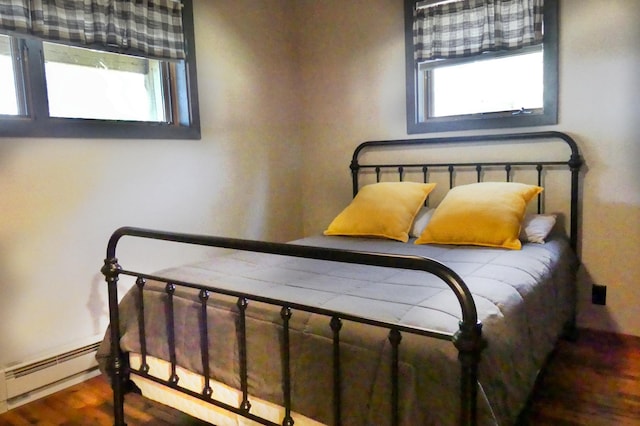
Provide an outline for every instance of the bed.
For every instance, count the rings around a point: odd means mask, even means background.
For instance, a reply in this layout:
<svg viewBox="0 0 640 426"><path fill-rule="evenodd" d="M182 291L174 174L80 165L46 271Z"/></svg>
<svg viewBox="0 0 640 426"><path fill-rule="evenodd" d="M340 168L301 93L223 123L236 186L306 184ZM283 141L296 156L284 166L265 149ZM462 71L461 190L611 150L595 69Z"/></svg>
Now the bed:
<svg viewBox="0 0 640 426"><path fill-rule="evenodd" d="M572 335L575 329L575 279L578 262L580 154L573 138L561 132L528 133L363 142L355 149L350 166L354 199L329 225L324 233L283 244L126 227L116 230L109 241L103 269L109 292L110 324L97 356L102 369L110 378L114 393L114 418L117 425L124 424L125 394L132 390L217 425L382 425L513 424L526 404L537 377L559 337ZM117 244L123 237L216 247L230 250L212 259L150 273L127 270L116 257ZM386 223L381 235L367 228L379 212L360 208L384 201L388 209L404 208L400 234ZM497 190L525 205L510 213L493 229L495 200L483 207ZM120 299L116 290L119 278L132 276L136 284ZM450 211L463 213L455 226L446 225ZM457 161L476 149L480 153L477 162ZM498 237L504 227L511 235L515 225L518 236ZM479 235L456 235L461 230L475 229ZM454 200L476 200L461 209ZM493 212L485 224L485 211Z"/></svg>

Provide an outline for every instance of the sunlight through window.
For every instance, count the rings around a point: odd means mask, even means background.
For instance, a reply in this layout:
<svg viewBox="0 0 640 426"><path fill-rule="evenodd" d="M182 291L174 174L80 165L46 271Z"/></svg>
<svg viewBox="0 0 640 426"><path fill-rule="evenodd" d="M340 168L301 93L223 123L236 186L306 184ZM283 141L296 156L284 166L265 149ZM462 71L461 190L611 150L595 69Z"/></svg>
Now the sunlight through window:
<svg viewBox="0 0 640 426"><path fill-rule="evenodd" d="M13 64L13 58L10 40L9 36L0 35L0 114L5 115L19 115L18 101L16 89L16 83Z"/></svg>
<svg viewBox="0 0 640 426"><path fill-rule="evenodd" d="M543 58L542 51L538 52L437 68L432 71L432 108L430 116L437 117L510 111L527 111L543 108Z"/></svg>
<svg viewBox="0 0 640 426"><path fill-rule="evenodd" d="M160 61L140 58L48 43L43 42L50 116L56 117L160 122L166 121L163 100L162 69Z"/></svg>

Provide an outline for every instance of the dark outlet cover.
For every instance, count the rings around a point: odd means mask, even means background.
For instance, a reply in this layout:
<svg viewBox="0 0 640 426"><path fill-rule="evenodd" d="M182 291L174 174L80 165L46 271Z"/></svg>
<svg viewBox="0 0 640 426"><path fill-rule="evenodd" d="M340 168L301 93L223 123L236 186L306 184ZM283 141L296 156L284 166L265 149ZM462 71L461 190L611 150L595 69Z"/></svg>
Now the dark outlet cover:
<svg viewBox="0 0 640 426"><path fill-rule="evenodd" d="M606 286L603 285L593 284L592 289L592 302L593 304L602 305L606 305Z"/></svg>

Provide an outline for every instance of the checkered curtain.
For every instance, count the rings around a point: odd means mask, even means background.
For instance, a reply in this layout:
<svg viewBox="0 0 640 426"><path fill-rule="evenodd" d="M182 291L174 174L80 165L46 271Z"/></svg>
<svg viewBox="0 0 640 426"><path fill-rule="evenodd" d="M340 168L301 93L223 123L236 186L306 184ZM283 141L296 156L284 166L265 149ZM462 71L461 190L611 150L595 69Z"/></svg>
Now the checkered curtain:
<svg viewBox="0 0 640 426"><path fill-rule="evenodd" d="M422 62L427 60L474 56L488 51L509 50L542 43L543 9L544 0L462 0L437 6L419 8L414 11L413 35L414 39L414 57L417 62Z"/></svg>
<svg viewBox="0 0 640 426"><path fill-rule="evenodd" d="M4 33L9 32L27 33L30 26L29 2L26 0L0 0L0 32Z"/></svg>
<svg viewBox="0 0 640 426"><path fill-rule="evenodd" d="M185 59L185 54L182 21L182 5L180 0L0 0L0 32L10 32L36 36L44 40L98 48L114 48L118 52L159 59Z"/></svg>

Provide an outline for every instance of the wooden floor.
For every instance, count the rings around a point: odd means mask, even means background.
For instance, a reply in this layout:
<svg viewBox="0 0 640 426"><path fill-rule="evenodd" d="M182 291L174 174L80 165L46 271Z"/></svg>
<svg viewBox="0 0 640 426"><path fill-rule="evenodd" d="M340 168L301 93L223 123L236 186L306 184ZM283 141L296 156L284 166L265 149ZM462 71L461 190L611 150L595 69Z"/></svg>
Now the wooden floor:
<svg viewBox="0 0 640 426"><path fill-rule="evenodd" d="M561 341L535 391L529 409L524 413L521 425L526 426L550 425L557 426L571 426L580 425L599 426L640 425L640 338L589 331L582 331L577 342ZM111 408L111 390L101 376L90 380L38 401L19 407L0 416L0 425L112 425ZM204 423L166 407L151 402L136 395L127 395L125 415L129 426L143 425L203 425Z"/></svg>
<svg viewBox="0 0 640 426"><path fill-rule="evenodd" d="M112 406L112 394L110 386L102 376L98 376L89 380L37 401L19 407L0 415L0 426L27 425L56 426L113 426ZM125 419L129 426L207 425L209 424L188 416L178 411L146 399L136 394L127 394L125 408Z"/></svg>
<svg viewBox="0 0 640 426"><path fill-rule="evenodd" d="M620 335L582 330L577 342L560 341L555 354L548 365L534 393L528 415L523 423L530 426L539 425L570 426L579 425L608 426L640 425L640 338Z"/></svg>

